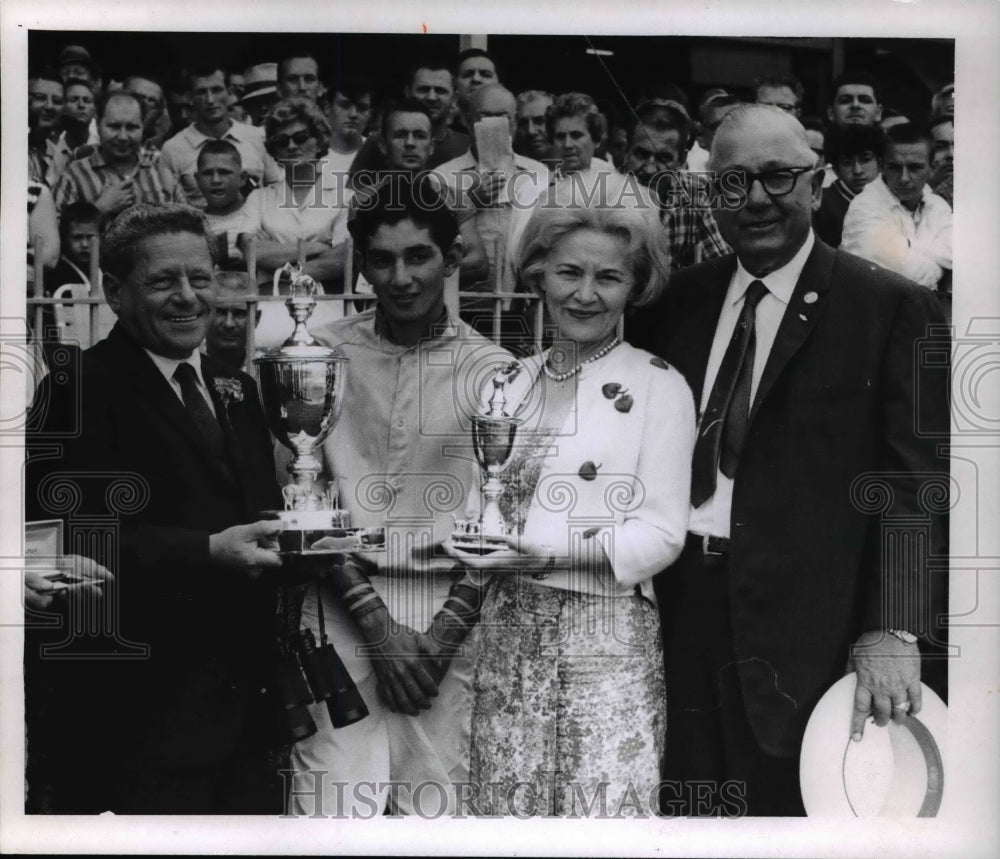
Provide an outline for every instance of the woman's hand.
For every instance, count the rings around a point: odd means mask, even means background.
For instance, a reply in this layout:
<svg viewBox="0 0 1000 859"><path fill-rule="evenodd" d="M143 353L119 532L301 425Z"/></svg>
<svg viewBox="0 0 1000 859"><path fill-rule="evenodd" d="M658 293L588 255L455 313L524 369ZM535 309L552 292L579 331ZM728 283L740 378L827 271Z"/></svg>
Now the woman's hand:
<svg viewBox="0 0 1000 859"><path fill-rule="evenodd" d="M534 572L550 572L556 561L556 556L552 547L528 541L517 535L505 538L506 547L489 553L482 554L466 551L456 546L451 539L441 544L444 552L469 569L487 573Z"/></svg>

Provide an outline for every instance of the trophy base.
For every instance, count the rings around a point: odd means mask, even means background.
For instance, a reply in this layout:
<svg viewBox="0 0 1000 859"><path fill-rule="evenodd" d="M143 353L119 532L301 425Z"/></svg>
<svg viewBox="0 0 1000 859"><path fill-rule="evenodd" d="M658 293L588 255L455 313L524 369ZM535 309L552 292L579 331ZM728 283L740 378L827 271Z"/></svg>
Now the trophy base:
<svg viewBox="0 0 1000 859"><path fill-rule="evenodd" d="M499 550L508 548L507 538L499 535L468 533L462 529L451 533L451 541L454 547L462 551L481 555L490 554Z"/></svg>
<svg viewBox="0 0 1000 859"><path fill-rule="evenodd" d="M345 510L318 510L312 511L278 510L262 512L262 517L266 519L279 519L284 529L278 534L279 555L320 556L362 551L371 552L385 549L385 527L363 528L350 528L350 513ZM319 540L326 540L323 548L312 548Z"/></svg>

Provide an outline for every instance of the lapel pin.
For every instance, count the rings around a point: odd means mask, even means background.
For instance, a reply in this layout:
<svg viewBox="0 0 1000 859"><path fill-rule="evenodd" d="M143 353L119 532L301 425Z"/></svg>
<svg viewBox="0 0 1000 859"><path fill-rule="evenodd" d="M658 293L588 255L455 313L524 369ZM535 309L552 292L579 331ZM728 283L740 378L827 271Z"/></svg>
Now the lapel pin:
<svg viewBox="0 0 1000 859"><path fill-rule="evenodd" d="M806 304L810 304L815 303L818 299L818 294L814 291L809 291L803 296L803 300Z"/></svg>
<svg viewBox="0 0 1000 859"><path fill-rule="evenodd" d="M807 317L803 314L799 314L799 318L804 322L806 322L808 321Z"/></svg>

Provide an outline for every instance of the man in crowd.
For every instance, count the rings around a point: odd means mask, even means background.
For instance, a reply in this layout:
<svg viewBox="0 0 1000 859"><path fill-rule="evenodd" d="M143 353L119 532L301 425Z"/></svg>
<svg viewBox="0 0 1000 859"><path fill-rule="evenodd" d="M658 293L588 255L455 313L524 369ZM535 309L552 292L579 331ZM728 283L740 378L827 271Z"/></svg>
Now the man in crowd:
<svg viewBox="0 0 1000 859"><path fill-rule="evenodd" d="M166 82L165 95L166 106L170 123L168 134L168 138L174 136L188 127L194 117L193 104L190 89L191 81L190 74L187 69L179 68L174 70Z"/></svg>
<svg viewBox="0 0 1000 859"><path fill-rule="evenodd" d="M881 176L869 183L851 203L844 220L841 248L890 269L928 288L935 289L946 272L952 269L952 212L950 206L929 188L933 142L928 132L912 124L892 127L887 133Z"/></svg>
<svg viewBox="0 0 1000 859"><path fill-rule="evenodd" d="M100 108L98 128L100 143L96 151L86 157L70 163L59 179L53 194L57 209L60 213L71 203L81 200L93 203L104 217L109 217L138 202L160 203L185 199L183 193L170 174L162 174L148 156L140 153L143 129L143 106L136 96L122 91L113 91L106 95Z"/></svg>
<svg viewBox="0 0 1000 859"><path fill-rule="evenodd" d="M277 87L282 98L293 97L297 96L306 98L315 103L324 93L319 71L319 64L316 58L309 52L293 52L279 62L277 68Z"/></svg>
<svg viewBox="0 0 1000 859"><path fill-rule="evenodd" d="M271 542L281 525L258 520L260 510L281 507L269 437L253 379L222 366L198 351L214 312L216 289L210 245L201 213L186 206L140 204L119 215L106 229L101 251L105 293L119 321L107 338L83 354L79 380L60 388L45 378L28 442L40 453L27 463L27 518L52 518L50 480L73 483L79 496L66 527L76 518L117 523L115 544L87 543L116 578L112 635L124 651L72 662L49 712L58 714L55 735L28 731L42 746L66 733L69 758L60 761L57 812L113 811L119 814L278 813L281 808L281 784L266 754L274 715L262 692L271 682L275 590L260 575L282 563ZM59 458L43 456L45 444L62 446ZM31 669L60 672L44 660ZM66 732L65 714L73 712L73 731ZM131 481L142 485L130 496Z"/></svg>
<svg viewBox="0 0 1000 859"><path fill-rule="evenodd" d="M829 159L837 176L837 181L823 189L822 201L813 218L813 227L818 237L832 247L839 247L841 243L844 220L850 204L865 186L877 179L882 169L885 141L885 135L878 126L851 125L844 128L835 128L830 131Z"/></svg>
<svg viewBox="0 0 1000 859"><path fill-rule="evenodd" d="M699 104L699 112L698 135L687 155L686 163L688 172L704 172L707 168L707 163L713 137L715 132L725 115L740 101L724 89L716 88L708 91L702 98Z"/></svg>
<svg viewBox="0 0 1000 859"><path fill-rule="evenodd" d="M248 122L257 127L262 127L267 114L280 97L277 88L277 65L273 63L260 63L247 68L244 74L244 89L240 102L248 114Z"/></svg>
<svg viewBox="0 0 1000 859"><path fill-rule="evenodd" d="M28 112L29 128L28 141L29 163L29 178L53 188L66 159L59 156L56 143L61 127L64 99L64 87L60 78L52 70L43 70L30 76L28 83Z"/></svg>
<svg viewBox="0 0 1000 859"><path fill-rule="evenodd" d="M516 118L516 102L511 92L497 83L475 88L469 99L466 119L471 136L470 151L437 167L454 194L458 207L474 207L476 229L485 246L489 264L489 274L482 291L491 291L498 265L502 267L506 248L510 240L515 206L520 209L528 208L549 185L549 173L544 164L514 153L512 147ZM481 165L475 137L476 124L486 118L506 119L508 156L504 164ZM470 302L463 310L464 318L473 325L486 324L486 316L491 316L492 302Z"/></svg>
<svg viewBox="0 0 1000 859"><path fill-rule="evenodd" d="M439 56L428 56L418 60L410 69L404 91L406 97L421 102L426 109L432 124L433 151L427 164L430 169L462 155L469 150L469 137L465 134L450 127L450 122L455 96L452 73L446 60ZM367 139L354 159L350 171L352 178L360 172L367 171L372 172L386 169L385 156L377 133Z"/></svg>
<svg viewBox="0 0 1000 859"><path fill-rule="evenodd" d="M625 162L625 172L649 187L661 206L661 217L666 231L673 270L728 253L729 248L719 231L709 205L709 188L705 177L680 171L693 127L687 111L679 102L672 100L659 100L637 106L638 121L631 128Z"/></svg>
<svg viewBox="0 0 1000 859"><path fill-rule="evenodd" d="M88 82L96 98L102 95L101 75L88 50L82 46L76 45L68 45L61 51L58 60L59 74L64 83L71 79L81 79Z"/></svg>
<svg viewBox="0 0 1000 859"><path fill-rule="evenodd" d="M471 48L464 51L459 55L455 78L455 86L462 110L476 89L486 86L499 84L500 80L497 70L495 60L484 50L477 48Z"/></svg>
<svg viewBox="0 0 1000 859"><path fill-rule="evenodd" d="M804 95L804 88L800 81L792 75L778 74L769 74L757 78L754 82L754 94L756 103L776 106L794 116L799 117L801 112L801 105Z"/></svg>
<svg viewBox="0 0 1000 859"><path fill-rule="evenodd" d="M934 193L946 200L950 206L954 208L953 200L954 186L954 122L952 117L947 115L941 115L932 121L929 129L933 142L933 148L931 164L932 174L929 183Z"/></svg>
<svg viewBox="0 0 1000 859"><path fill-rule="evenodd" d="M64 85L64 101L62 121L62 132L56 145L64 152L67 162L72 159L81 147L97 144L99 140L96 125L96 110L94 94L90 83L84 79L70 78Z"/></svg>
<svg viewBox="0 0 1000 859"><path fill-rule="evenodd" d="M431 118L423 102L413 99L388 105L383 114L382 129L378 139L385 159L385 170L394 173L403 173L413 177L428 169L434 152L433 129ZM475 209L470 206L457 206L455 199L449 199L449 205L454 209L459 227L462 249L460 268L461 281L475 283L487 277L488 265L486 251L475 225ZM361 177L366 184L360 186L351 202L351 218L361 208L369 204L378 186L367 181L377 178L372 175Z"/></svg>
<svg viewBox="0 0 1000 859"><path fill-rule="evenodd" d="M147 150L159 150L169 134L169 120L165 114L165 98L163 88L155 78L144 74L130 74L123 83L123 90L136 96L143 103L145 110L143 136L143 148Z"/></svg>
<svg viewBox="0 0 1000 859"><path fill-rule="evenodd" d="M846 72L833 81L833 96L827 111L827 118L833 126L842 127L849 125L877 125L881 119L882 111L877 84L871 76L863 72Z"/></svg>
<svg viewBox="0 0 1000 859"><path fill-rule="evenodd" d="M880 727L920 710L921 658L914 634L928 634L935 616L923 556L901 558L883 550L880 517L852 499L867 474L886 490L886 518L916 516L929 525L928 552L941 552L946 533L945 517L922 508L923 481L936 472L947 479L947 464L937 459L935 433L948 432L948 404L944 375L923 373L914 347L942 317L934 298L903 279L818 242L811 229L811 212L819 204L822 176L798 120L774 107L744 104L726 116L713 143L710 167L722 176L716 214L720 227L736 253L677 273L661 304L648 311L657 317L653 349L683 372L700 406L701 428L693 459L691 534L679 561L655 581L664 620L668 695L665 814L696 814L670 786L680 783L735 784L750 815L802 815L798 759L807 718L822 695L841 677L850 658L858 677L853 717L844 719L842 743L860 739L870 712Z"/></svg>
<svg viewBox="0 0 1000 859"><path fill-rule="evenodd" d="M554 99L551 94L537 90L529 90L518 94L516 101L516 132L513 145L515 153L528 157L554 168L559 159L548 133L547 112L552 106Z"/></svg>
<svg viewBox="0 0 1000 859"><path fill-rule="evenodd" d="M198 150L210 139L223 139L232 142L240 152L244 172L255 187L281 181L284 176L282 169L265 151L263 130L252 126L235 122L229 116L225 74L220 66L202 68L192 73L190 90L193 104L194 118L193 123L164 143L160 160L161 174L181 184L189 203L204 209L205 201L195 181Z"/></svg>
<svg viewBox="0 0 1000 859"><path fill-rule="evenodd" d="M329 113L331 132L331 141L324 168L329 174L337 177L339 183L346 178L354 160L365 141L365 134L372 111L374 86L370 80L362 76L345 75L338 78L331 92Z"/></svg>
<svg viewBox="0 0 1000 859"><path fill-rule="evenodd" d="M342 506L350 511L354 526L386 526L386 553L349 556L345 565L335 567L318 605L310 593L303 609L303 621L317 631L320 604L327 631L371 711L367 719L333 731L325 706L310 707L320 732L292 748L291 812L302 815L367 813L366 782L380 810L414 813L418 785L435 783L434 800L455 809L455 783L468 781L473 654L458 648L479 613L480 589L466 576L455 576L451 563L432 558L431 547L446 539L454 527L450 513L463 514L468 492L476 488L476 468L471 458L468 415L483 408L474 399L496 364L511 360L509 354L485 340L445 309L444 282L460 263L457 220L427 174L414 181L403 175L381 187L350 223L358 264L377 296L376 308L315 331L318 340L339 348L350 361L341 417L322 449L327 471L336 480ZM372 505L372 498L392 496L390 505ZM400 783L398 790L380 787L391 780Z"/></svg>
<svg viewBox="0 0 1000 859"><path fill-rule="evenodd" d="M245 271L218 271L216 275L218 290L215 312L204 341L204 353L232 370L244 370L247 359L247 346L251 316L249 299L257 293ZM261 311L258 305L254 305L254 327L260 322Z"/></svg>

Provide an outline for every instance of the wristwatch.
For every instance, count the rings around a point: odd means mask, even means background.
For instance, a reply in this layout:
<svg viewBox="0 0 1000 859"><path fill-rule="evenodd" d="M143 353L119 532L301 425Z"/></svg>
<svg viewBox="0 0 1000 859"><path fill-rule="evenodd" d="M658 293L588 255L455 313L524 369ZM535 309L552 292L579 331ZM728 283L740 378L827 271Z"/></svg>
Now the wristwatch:
<svg viewBox="0 0 1000 859"><path fill-rule="evenodd" d="M917 636L907 631L900 629L888 629L885 631L894 636L907 645L913 645L917 644L918 640Z"/></svg>

